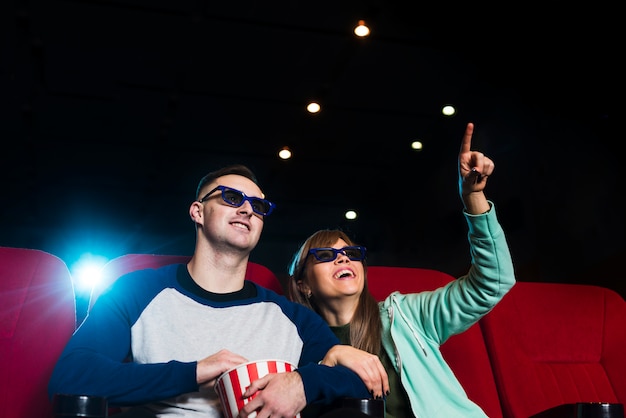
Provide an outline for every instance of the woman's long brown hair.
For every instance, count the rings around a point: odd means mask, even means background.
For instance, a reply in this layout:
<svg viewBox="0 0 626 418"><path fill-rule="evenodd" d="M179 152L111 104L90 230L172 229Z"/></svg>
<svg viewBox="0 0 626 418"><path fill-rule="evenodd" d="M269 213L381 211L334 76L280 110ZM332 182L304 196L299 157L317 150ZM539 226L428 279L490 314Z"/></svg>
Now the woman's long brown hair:
<svg viewBox="0 0 626 418"><path fill-rule="evenodd" d="M364 288L359 298L358 306L350 323L350 340L352 346L374 354L378 355L381 348L381 331L382 323L380 317L378 302L369 291L367 277L367 264L363 259L364 275ZM320 314L319 310L314 297L308 298L298 288L297 283L301 280L307 282L310 269L307 269L308 252L311 248L330 247L335 244L338 239L342 239L349 246L356 245L343 231L326 229L317 231L306 240L294 256L289 269L290 278L287 287L287 297L291 300L309 308Z"/></svg>

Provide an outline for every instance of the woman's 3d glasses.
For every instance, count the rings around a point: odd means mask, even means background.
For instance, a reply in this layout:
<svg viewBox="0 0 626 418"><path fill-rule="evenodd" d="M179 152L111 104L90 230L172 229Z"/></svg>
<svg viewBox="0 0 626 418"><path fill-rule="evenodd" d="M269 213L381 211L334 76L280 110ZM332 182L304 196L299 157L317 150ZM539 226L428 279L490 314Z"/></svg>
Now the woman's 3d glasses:
<svg viewBox="0 0 626 418"><path fill-rule="evenodd" d="M347 246L340 249L330 248L313 248L308 251L308 254L312 254L318 261L323 262L330 262L335 260L339 254L343 254L353 261L361 261L365 259L366 253L366 248L362 246Z"/></svg>
<svg viewBox="0 0 626 418"><path fill-rule="evenodd" d="M245 201L249 202L254 212L260 215L265 216L270 215L276 205L265 199L254 197L248 197L244 192L228 187L220 185L209 192L201 199L198 201L201 203L205 202L215 191L220 190L223 201L229 205L235 207L239 207L243 205Z"/></svg>

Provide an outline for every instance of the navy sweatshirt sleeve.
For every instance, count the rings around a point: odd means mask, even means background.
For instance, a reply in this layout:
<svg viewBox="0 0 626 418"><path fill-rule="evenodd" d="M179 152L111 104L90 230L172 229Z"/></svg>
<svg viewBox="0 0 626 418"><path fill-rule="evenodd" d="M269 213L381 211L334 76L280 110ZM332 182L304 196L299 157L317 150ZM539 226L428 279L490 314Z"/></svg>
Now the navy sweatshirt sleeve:
<svg viewBox="0 0 626 418"><path fill-rule="evenodd" d="M332 346L339 344L339 341L327 324L317 313L301 305L285 300L285 310L297 326L301 337L304 342L302 354L298 370L302 377L305 389L307 403L317 403L328 404L341 397L369 398L370 394L366 386L357 374L344 366L338 366L330 367L318 364Z"/></svg>
<svg viewBox="0 0 626 418"><path fill-rule="evenodd" d="M148 270L131 273L117 280L107 292L101 295L92 310L71 338L61 355L53 371L48 387L49 396L59 393L97 395L106 396L113 405L130 405L150 402L198 390L196 379L196 362L184 362L174 361L152 364L140 364L127 360L131 354L131 327L151 298L176 275L166 270Z"/></svg>

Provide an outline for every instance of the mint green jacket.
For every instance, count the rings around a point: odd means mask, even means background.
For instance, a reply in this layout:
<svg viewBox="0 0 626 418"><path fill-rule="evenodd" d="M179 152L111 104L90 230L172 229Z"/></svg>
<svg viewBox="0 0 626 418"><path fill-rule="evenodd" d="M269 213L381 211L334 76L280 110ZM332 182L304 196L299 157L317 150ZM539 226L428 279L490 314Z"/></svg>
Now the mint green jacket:
<svg viewBox="0 0 626 418"><path fill-rule="evenodd" d="M409 294L394 292L380 303L380 312L383 325L382 336L383 346L400 377L401 382L409 397L415 418L458 418L487 417L481 408L469 399L440 352L440 346L451 336L465 331L491 310L516 283L512 261L504 233L497 219L494 206L491 201L491 210L485 214L475 215L464 213L469 227L468 236L472 260L469 273L436 290Z"/></svg>

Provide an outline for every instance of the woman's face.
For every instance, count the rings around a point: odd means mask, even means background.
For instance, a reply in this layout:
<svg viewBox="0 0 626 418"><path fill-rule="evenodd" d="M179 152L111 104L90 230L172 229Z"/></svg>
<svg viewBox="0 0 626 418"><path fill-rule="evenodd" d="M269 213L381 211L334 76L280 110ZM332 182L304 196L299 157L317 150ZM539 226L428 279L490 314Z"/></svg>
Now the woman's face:
<svg viewBox="0 0 626 418"><path fill-rule="evenodd" d="M364 287L364 270L362 262L350 260L345 254L339 253L333 261L327 262L319 262L311 253L307 262L307 282L314 297L318 303L332 299L359 297ZM348 245L344 240L338 239L332 247L336 249L340 249Z"/></svg>

